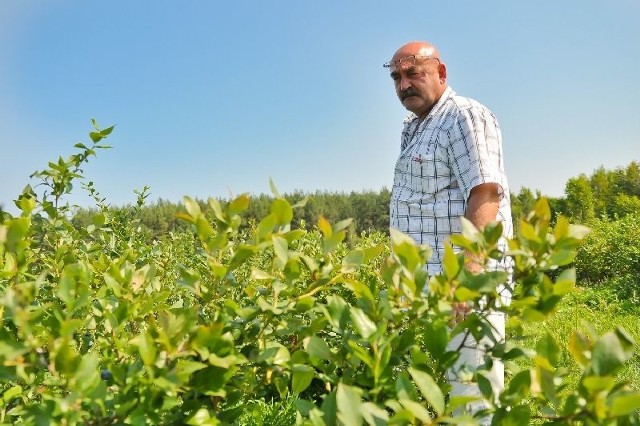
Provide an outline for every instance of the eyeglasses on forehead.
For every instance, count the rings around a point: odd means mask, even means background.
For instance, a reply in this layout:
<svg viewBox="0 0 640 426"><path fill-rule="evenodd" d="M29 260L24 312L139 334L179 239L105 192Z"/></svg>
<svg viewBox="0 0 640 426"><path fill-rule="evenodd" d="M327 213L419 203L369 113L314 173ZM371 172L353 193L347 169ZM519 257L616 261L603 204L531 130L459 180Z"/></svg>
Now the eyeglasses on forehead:
<svg viewBox="0 0 640 426"><path fill-rule="evenodd" d="M398 60L389 61L383 64L383 67L388 68L394 67L395 68L400 68L404 66L410 67L415 65L417 61L423 60L434 59L441 61L437 58L432 56L424 55L410 55L397 59Z"/></svg>

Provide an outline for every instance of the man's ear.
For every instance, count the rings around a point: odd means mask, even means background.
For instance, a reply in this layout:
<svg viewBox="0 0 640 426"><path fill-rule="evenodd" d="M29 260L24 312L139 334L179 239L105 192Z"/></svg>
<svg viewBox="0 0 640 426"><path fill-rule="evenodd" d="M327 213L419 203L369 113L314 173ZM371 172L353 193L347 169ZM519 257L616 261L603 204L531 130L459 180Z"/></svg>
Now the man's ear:
<svg viewBox="0 0 640 426"><path fill-rule="evenodd" d="M441 63L440 63L438 67L438 72L440 80L446 80L447 74L447 70L445 64Z"/></svg>

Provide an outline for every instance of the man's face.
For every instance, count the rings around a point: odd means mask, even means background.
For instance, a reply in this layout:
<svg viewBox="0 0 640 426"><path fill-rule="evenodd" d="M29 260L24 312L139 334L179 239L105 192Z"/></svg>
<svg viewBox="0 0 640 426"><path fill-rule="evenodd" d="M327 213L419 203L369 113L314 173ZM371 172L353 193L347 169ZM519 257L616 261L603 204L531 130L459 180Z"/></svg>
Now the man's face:
<svg viewBox="0 0 640 426"><path fill-rule="evenodd" d="M444 67L441 63L438 58L429 57L425 57L417 55L406 55L392 60L390 68L391 72L390 75L394 82L396 93L401 102L406 109L414 113L419 117L423 117L428 113L438 100L446 88L445 82L446 72Z"/></svg>

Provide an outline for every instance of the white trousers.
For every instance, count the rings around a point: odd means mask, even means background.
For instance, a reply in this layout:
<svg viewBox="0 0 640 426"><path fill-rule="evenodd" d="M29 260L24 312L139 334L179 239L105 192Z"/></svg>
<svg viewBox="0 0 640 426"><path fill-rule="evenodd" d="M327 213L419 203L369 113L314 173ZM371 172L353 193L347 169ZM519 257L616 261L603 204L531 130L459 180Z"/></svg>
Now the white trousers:
<svg viewBox="0 0 640 426"><path fill-rule="evenodd" d="M468 378L477 368L485 363L486 348L495 345L489 337L484 337L478 344L470 333L466 338L458 359L452 368L447 371L447 378L452 387L451 396L482 396L477 383L469 383ZM501 361L494 358L492 368L488 376L492 386L494 396L498 396L504 387L504 365ZM493 329L494 338L499 342L503 342L505 337L505 314L501 312L492 312L486 317ZM471 414L488 407L485 401L476 401L466 405L465 409L456 410L455 414L466 412ZM454 337L449 343L447 350L456 350L461 344L465 336L464 332ZM490 425L492 416L486 416L480 421L480 425Z"/></svg>

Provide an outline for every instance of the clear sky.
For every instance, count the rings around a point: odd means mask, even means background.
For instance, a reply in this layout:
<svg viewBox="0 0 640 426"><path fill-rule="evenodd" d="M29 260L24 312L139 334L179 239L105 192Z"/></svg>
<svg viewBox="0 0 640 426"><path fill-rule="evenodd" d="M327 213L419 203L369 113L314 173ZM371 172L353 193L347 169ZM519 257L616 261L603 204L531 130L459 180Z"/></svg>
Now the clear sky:
<svg viewBox="0 0 640 426"><path fill-rule="evenodd" d="M602 166L610 170L640 159L640 16L639 0L485 1L377 1L373 0L321 1L285 0L263 1L58 1L3 0L0 4L0 205L13 212L12 202L30 180L29 175L52 160L72 154L75 142L87 141L93 117L103 126L117 125L108 142L114 149L103 151L85 167L85 175L113 205L135 203L134 189L151 186L151 201L160 198L178 202L184 194L205 199L243 193L269 193L270 176L281 192L326 190L348 192L391 187L404 110L396 98L387 71L381 66L401 44L413 40L428 40L437 45L448 68L448 83L460 94L480 100L498 116L503 133L506 168L512 193L524 186L551 196L561 196L567 179ZM84 205L89 202L80 188L72 201Z"/></svg>

